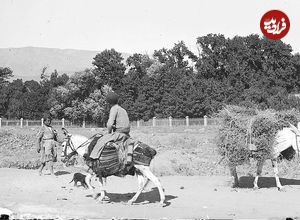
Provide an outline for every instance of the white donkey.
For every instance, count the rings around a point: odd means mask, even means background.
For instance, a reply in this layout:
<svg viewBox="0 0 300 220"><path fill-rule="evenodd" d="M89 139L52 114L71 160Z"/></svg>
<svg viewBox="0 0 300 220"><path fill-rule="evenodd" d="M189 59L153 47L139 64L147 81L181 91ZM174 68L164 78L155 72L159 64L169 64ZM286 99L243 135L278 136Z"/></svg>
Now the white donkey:
<svg viewBox="0 0 300 220"><path fill-rule="evenodd" d="M133 198L128 201L128 204L131 204L136 201L138 197L144 189L150 179L158 189L160 196L160 204L163 205L165 200L164 192L160 182L157 177L153 174L148 166L142 165L138 165L134 164L136 171L135 173L137 177L138 181L138 189L137 193L133 197ZM63 147L61 156L68 160L74 155L77 154L83 157L84 153L85 153L88 146L92 139L88 139L87 137L79 135L72 135L68 133L64 130L65 135L67 136L67 140L62 143L62 147ZM88 173L86 177L86 182L90 190L92 190L94 195L95 200L97 197L97 193L95 193L93 188L91 185L91 179L96 176L95 172L90 169L92 173ZM103 182L103 178L98 176L99 183L100 187L100 195L96 201L101 202L106 198L105 193Z"/></svg>
<svg viewBox="0 0 300 220"><path fill-rule="evenodd" d="M291 147L295 150L298 156L299 156L300 138L300 121L298 124L298 130L295 126L291 125L289 126L291 127L284 128L277 133L275 139L275 141L272 147L273 147L273 152L271 160L275 178L278 190L282 190L283 186L281 185L280 180L278 174L278 165L277 160L281 153L282 152L288 148ZM254 181L254 189L258 189L258 179L261 175L263 167L265 160L261 160L257 162L257 170L256 175ZM234 187L238 187L239 183L237 174L236 170L236 166L231 166L229 167L231 175L234 180L233 188Z"/></svg>

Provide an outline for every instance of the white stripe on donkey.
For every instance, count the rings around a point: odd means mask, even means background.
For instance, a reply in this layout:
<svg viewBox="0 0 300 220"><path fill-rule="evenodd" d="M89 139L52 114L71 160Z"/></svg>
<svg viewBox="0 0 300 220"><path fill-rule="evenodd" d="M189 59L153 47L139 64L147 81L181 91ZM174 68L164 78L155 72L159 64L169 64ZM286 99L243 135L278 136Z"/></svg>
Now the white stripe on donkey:
<svg viewBox="0 0 300 220"><path fill-rule="evenodd" d="M160 182L156 176L152 172L149 167L149 166L133 164L136 170L136 174L138 181L138 189L137 193L133 197L133 198L128 201L128 204L131 204L136 201L139 196L144 189L148 183L150 179L158 189L160 196L160 204L163 205L165 200L165 196ZM79 135L72 135L65 130L64 132L67 138L62 144L63 149L62 152L62 156L68 159L73 155L77 154L83 157L89 144L93 140L86 137ZM100 175L98 177L100 189L100 195L96 201L101 202L106 198L105 194L105 190L103 184L103 179ZM86 178L86 182L89 188L89 189L93 191L94 197L96 199L98 194L94 192L94 190L91 184L91 178L96 175L94 169L91 173L87 174Z"/></svg>

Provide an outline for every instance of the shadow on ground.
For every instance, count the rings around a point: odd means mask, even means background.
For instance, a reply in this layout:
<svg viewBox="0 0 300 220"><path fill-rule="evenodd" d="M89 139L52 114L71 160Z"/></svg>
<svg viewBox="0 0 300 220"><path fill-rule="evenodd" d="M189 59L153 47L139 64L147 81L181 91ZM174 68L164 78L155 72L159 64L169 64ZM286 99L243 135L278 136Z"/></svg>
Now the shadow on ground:
<svg viewBox="0 0 300 220"><path fill-rule="evenodd" d="M64 171L58 171L54 173L55 176L59 176L63 175L70 174L70 172Z"/></svg>
<svg viewBox="0 0 300 220"><path fill-rule="evenodd" d="M160 199L159 192L157 188L152 188L151 191L147 192L141 193L137 200L134 204L143 204L156 203L160 201ZM136 194L134 193L123 193L125 194L117 193L106 193L106 197L107 196L110 198L110 202L115 203L126 203ZM171 204L170 200L177 198L177 196L169 195L165 195L165 203L164 207L168 206ZM87 197L92 197L92 195L88 195Z"/></svg>
<svg viewBox="0 0 300 220"><path fill-rule="evenodd" d="M275 177L259 177L258 182L258 186L261 188L267 188L276 187L276 184ZM239 187L242 188L253 188L254 177L245 176L241 176L239 180ZM300 180L294 179L292 179L280 178L280 181L283 186L286 185L300 185Z"/></svg>

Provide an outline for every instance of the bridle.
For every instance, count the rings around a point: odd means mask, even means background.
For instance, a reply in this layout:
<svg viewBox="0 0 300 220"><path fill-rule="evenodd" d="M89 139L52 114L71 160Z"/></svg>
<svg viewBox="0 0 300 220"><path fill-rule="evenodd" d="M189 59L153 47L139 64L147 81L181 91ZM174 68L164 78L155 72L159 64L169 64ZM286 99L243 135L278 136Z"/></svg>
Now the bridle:
<svg viewBox="0 0 300 220"><path fill-rule="evenodd" d="M65 159L66 159L65 162L68 162L72 156L76 155L77 153L78 155L78 149L84 146L89 142L94 139L95 135L96 136L100 134L96 134L91 137L85 141L76 148L75 148L73 143L71 139L72 135L68 134L67 133L66 144L64 148L63 154ZM67 153L67 148L70 147L71 151L68 155ZM103 136L102 133L101 136Z"/></svg>
<svg viewBox="0 0 300 220"><path fill-rule="evenodd" d="M63 153L64 151L64 157L68 159L70 159L73 155L77 154L77 153L76 149L75 149L71 139L71 136L68 136L66 141L66 145L65 145L64 149ZM67 149L69 146L72 151L71 153L67 154Z"/></svg>
<svg viewBox="0 0 300 220"><path fill-rule="evenodd" d="M63 153L65 160L62 162L68 162L71 157L77 154L78 154L77 151L78 147L76 150L73 143L71 139L71 137L72 135L68 132L66 128L63 127L62 130L63 132L66 136L66 144L65 144ZM67 149L69 146L72 151L71 153L67 154Z"/></svg>

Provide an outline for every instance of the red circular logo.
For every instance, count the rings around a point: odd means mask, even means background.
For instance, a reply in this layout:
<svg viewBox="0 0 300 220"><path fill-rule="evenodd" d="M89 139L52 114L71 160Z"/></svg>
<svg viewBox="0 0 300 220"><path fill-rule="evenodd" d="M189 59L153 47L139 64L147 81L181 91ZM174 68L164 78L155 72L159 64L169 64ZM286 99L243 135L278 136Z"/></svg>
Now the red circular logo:
<svg viewBox="0 0 300 220"><path fill-rule="evenodd" d="M289 19L287 15L281 11L277 10L272 10L270 11L269 11L263 15L260 22L260 26L261 30L265 37L272 40L279 40L283 38L288 32L290 28L290 23Z"/></svg>

